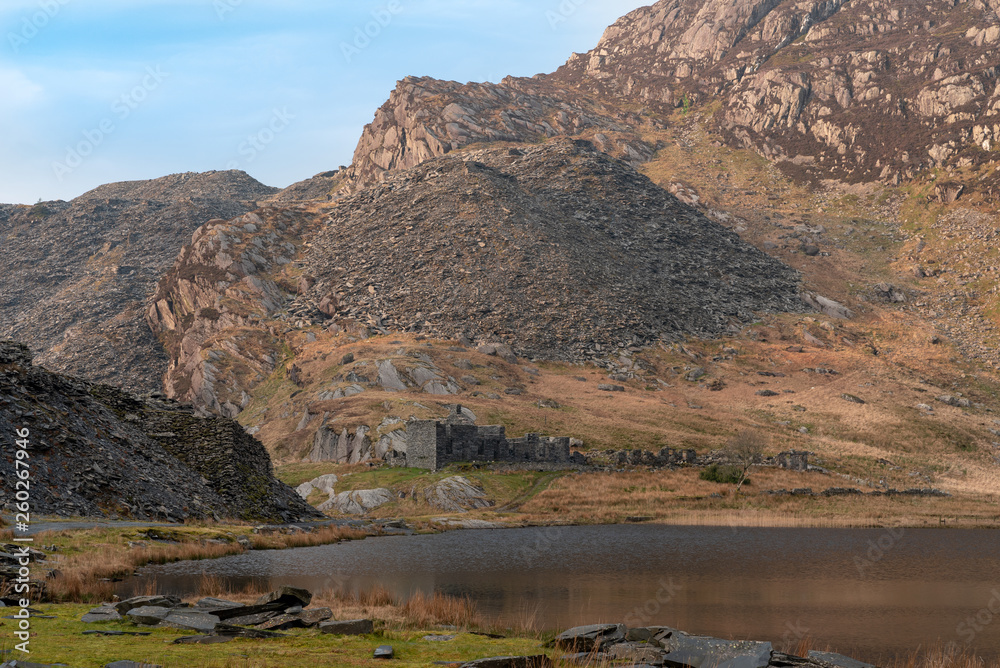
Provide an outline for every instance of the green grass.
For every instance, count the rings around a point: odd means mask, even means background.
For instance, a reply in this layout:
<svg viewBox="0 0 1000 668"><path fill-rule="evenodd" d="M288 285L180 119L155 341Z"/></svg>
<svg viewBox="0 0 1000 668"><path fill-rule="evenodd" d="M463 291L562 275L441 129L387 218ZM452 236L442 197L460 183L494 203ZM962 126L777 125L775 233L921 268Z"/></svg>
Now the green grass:
<svg viewBox="0 0 1000 668"><path fill-rule="evenodd" d="M512 638L494 639L462 632L451 642L432 642L421 640L425 635L443 632L435 629L409 630L389 628L376 620L376 633L365 636L327 636L314 630L291 630L286 638L263 640L236 639L220 645L173 645L174 639L193 633L167 628L136 627L130 623L83 624L79 619L92 606L78 605L49 605L39 607L42 613L57 619L33 619L30 662L62 663L81 668L99 667L114 661L127 660L157 664L169 668L196 666L200 668L249 667L315 668L319 666L364 666L385 665L370 658L374 648L383 644L393 645L395 652L394 666L427 666L436 661L465 661L491 656L537 654L544 653L539 640L531 638ZM150 636L126 636L118 637L84 636L82 632L90 629L151 632Z"/></svg>

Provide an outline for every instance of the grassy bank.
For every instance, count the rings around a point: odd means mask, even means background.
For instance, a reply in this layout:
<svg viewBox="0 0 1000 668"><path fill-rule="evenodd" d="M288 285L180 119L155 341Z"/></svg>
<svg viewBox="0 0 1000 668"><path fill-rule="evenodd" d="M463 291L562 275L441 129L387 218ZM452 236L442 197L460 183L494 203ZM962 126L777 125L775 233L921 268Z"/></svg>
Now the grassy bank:
<svg viewBox="0 0 1000 668"><path fill-rule="evenodd" d="M55 547L43 565L55 569L45 586L45 600L52 602L71 602L90 603L110 600L116 589L115 581L128 577L143 566L187 560L213 559L241 553L248 549L280 549L328 544L365 537L367 532L345 527L328 526L308 532L254 534L249 526L206 525L199 526L179 526L175 528L107 528L43 533L36 538L36 544Z"/></svg>

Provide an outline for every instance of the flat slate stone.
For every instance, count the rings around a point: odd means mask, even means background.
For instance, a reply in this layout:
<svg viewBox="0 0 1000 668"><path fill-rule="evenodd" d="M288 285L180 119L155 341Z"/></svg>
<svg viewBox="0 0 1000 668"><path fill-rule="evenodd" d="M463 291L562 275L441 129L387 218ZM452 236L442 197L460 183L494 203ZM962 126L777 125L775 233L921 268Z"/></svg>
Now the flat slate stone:
<svg viewBox="0 0 1000 668"><path fill-rule="evenodd" d="M170 611L163 621L165 623L175 627L207 633L212 632L220 622L220 618L215 615L203 612L176 609Z"/></svg>
<svg viewBox="0 0 1000 668"><path fill-rule="evenodd" d="M115 607L109 605L92 609L81 617L82 623L93 623L118 621L122 620L122 617Z"/></svg>
<svg viewBox="0 0 1000 668"><path fill-rule="evenodd" d="M819 660L829 664L843 668L876 668L871 664L865 663L844 655L830 652L822 652L813 650L808 652L808 658Z"/></svg>
<svg viewBox="0 0 1000 668"><path fill-rule="evenodd" d="M229 636L216 636L197 635L195 636L187 636L175 639L173 644L196 644L207 645L224 643L233 641L233 637Z"/></svg>
<svg viewBox="0 0 1000 668"><path fill-rule="evenodd" d="M226 609L242 608L244 605L240 603L212 597L205 597L196 602L195 607L199 609L217 610Z"/></svg>
<svg viewBox="0 0 1000 668"><path fill-rule="evenodd" d="M125 615L135 623L145 625L157 625L170 613L171 609L169 608L157 606L141 606L141 607L130 609Z"/></svg>
<svg viewBox="0 0 1000 668"><path fill-rule="evenodd" d="M280 614L255 627L266 630L286 630L294 628L306 628L308 625L303 621L299 615Z"/></svg>
<svg viewBox="0 0 1000 668"><path fill-rule="evenodd" d="M265 622L279 614L277 611L269 611L260 613L225 619L227 623L236 626L254 626L265 623Z"/></svg>
<svg viewBox="0 0 1000 668"><path fill-rule="evenodd" d="M578 652L590 652L603 646L616 643L625 639L627 628L621 624L600 624L574 627L556 636L556 646L562 649L574 650Z"/></svg>
<svg viewBox="0 0 1000 668"><path fill-rule="evenodd" d="M215 629L215 634L233 637L239 637L255 639L265 639L286 637L288 635L272 631L234 626L226 624L219 624Z"/></svg>
<svg viewBox="0 0 1000 668"><path fill-rule="evenodd" d="M373 654L373 658L378 659L390 659L394 658L394 651L392 647L388 645L381 645L375 649Z"/></svg>
<svg viewBox="0 0 1000 668"><path fill-rule="evenodd" d="M84 635L119 636L148 636L153 635L149 632L131 632L115 630L89 630L81 632Z"/></svg>
<svg viewBox="0 0 1000 668"><path fill-rule="evenodd" d="M112 606L117 610L119 614L124 615L133 609L148 606L171 608L177 607L182 602L179 598L171 596L142 596L138 597L133 597L117 603Z"/></svg>
<svg viewBox="0 0 1000 668"><path fill-rule="evenodd" d="M307 627L313 627L320 623L328 620L332 618L333 614L331 608L317 608L315 609L304 610L296 615L304 622Z"/></svg>
<svg viewBox="0 0 1000 668"><path fill-rule="evenodd" d="M430 642L443 642L450 641L455 639L455 635L427 635L422 638L422 640Z"/></svg>
<svg viewBox="0 0 1000 668"><path fill-rule="evenodd" d="M322 633L338 635L366 635L374 632L374 623L370 620L365 619L363 620L355 620L335 621L321 622L318 627Z"/></svg>
<svg viewBox="0 0 1000 668"><path fill-rule="evenodd" d="M660 642L668 652L664 658L665 665L677 668L750 668L764 668L770 661L773 648L770 642L730 641L709 637L685 635L677 633Z"/></svg>
<svg viewBox="0 0 1000 668"><path fill-rule="evenodd" d="M548 668L553 665L550 659L544 655L537 655L533 656L513 656L493 657L476 660L462 664L462 668Z"/></svg>

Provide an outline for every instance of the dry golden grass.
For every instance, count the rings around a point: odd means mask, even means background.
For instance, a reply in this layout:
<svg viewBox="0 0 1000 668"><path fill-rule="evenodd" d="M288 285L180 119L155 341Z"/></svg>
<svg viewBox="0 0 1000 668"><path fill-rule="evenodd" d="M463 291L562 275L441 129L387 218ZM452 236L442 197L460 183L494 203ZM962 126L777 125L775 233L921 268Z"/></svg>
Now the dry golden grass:
<svg viewBox="0 0 1000 668"><path fill-rule="evenodd" d="M369 534L365 531L348 527L340 527L331 525L309 532L300 532L289 534L280 534L276 533L263 535L259 534L252 535L250 539L253 549L282 549L323 545L335 543L346 540L362 539Z"/></svg>
<svg viewBox="0 0 1000 668"><path fill-rule="evenodd" d="M71 540L74 553L62 558L58 564L58 575L46 581L45 590L46 599L53 602L91 602L109 600L115 589L114 581L127 577L143 566L189 560L213 559L242 553L244 549L237 541L215 542L177 533L182 542L148 545L129 549L122 535L114 535L102 530L79 532L60 532L56 535L48 534L44 539L56 542L61 538ZM329 526L307 533L252 535L250 539L254 549L279 549L320 545L365 537L366 533L351 528ZM109 542L91 543L88 539L104 540Z"/></svg>

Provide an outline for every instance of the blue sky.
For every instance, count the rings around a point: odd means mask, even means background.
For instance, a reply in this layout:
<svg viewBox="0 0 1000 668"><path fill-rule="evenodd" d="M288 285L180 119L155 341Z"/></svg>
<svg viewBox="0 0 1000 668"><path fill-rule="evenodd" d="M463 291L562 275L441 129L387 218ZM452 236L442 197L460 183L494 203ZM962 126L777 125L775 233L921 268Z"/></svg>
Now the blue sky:
<svg viewBox="0 0 1000 668"><path fill-rule="evenodd" d="M508 74L527 76L556 69L573 51L588 51L617 17L651 2L635 0L380 0L360 2L312 0L2 0L0 12L0 203L32 203L38 200L69 199L103 183L157 177L178 172L240 168L269 185L281 187L349 162L361 131L401 77L414 74L463 81L498 81ZM358 37L367 28L372 38Z"/></svg>

